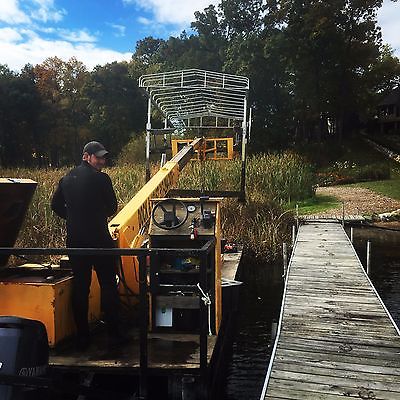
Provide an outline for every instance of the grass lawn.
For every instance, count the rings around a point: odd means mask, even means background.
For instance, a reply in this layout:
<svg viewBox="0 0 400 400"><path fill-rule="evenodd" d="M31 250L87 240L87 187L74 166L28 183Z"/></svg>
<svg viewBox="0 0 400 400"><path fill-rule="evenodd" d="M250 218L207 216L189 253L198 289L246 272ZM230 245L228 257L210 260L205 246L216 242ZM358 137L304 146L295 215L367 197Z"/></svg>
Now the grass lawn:
<svg viewBox="0 0 400 400"><path fill-rule="evenodd" d="M391 179L374 181L361 182L345 185L349 187L357 187L366 188L378 193L395 199L400 200L400 164L388 158L384 155L376 150L359 138L354 138L344 142L341 147L334 149L333 159L325 156L325 164L319 165L319 172L333 167L335 161L341 163L346 163L349 165L365 166L376 165L378 169L380 164L385 164L389 166ZM322 212L339 206L342 203L332 196L315 196L317 197L299 203L299 214L310 214ZM322 154L323 152L314 152L314 155ZM295 204L291 204L290 208L295 208Z"/></svg>
<svg viewBox="0 0 400 400"><path fill-rule="evenodd" d="M332 196L320 195L316 195L315 197L307 199L303 201L295 203L291 203L285 208L290 209L296 209L296 204L298 204L299 215L307 215L321 213L330 209L336 208L341 205L341 202L336 199L336 198Z"/></svg>
<svg viewBox="0 0 400 400"><path fill-rule="evenodd" d="M393 179L381 181L368 182L364 182L351 185L350 186L366 188L383 195L390 197L394 199L400 200L400 178L397 177Z"/></svg>

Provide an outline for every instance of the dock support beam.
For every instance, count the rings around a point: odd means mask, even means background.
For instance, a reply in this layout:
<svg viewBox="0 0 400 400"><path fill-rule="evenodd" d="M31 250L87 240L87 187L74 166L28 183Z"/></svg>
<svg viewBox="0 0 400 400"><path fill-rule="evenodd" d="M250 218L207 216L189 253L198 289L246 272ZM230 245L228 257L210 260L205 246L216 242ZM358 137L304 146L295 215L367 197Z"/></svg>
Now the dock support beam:
<svg viewBox="0 0 400 400"><path fill-rule="evenodd" d="M342 202L342 225L344 228L345 224L345 204L346 203Z"/></svg>
<svg viewBox="0 0 400 400"><path fill-rule="evenodd" d="M296 237L296 227L294 224L292 227L292 246L293 248L295 243Z"/></svg>
<svg viewBox="0 0 400 400"><path fill-rule="evenodd" d="M282 249L283 253L283 275L281 276L285 277L287 272L288 264L288 258L287 247L287 243L283 243Z"/></svg>
<svg viewBox="0 0 400 400"><path fill-rule="evenodd" d="M369 239L367 242L366 265L366 271L368 276L370 275L371 269L371 242Z"/></svg>

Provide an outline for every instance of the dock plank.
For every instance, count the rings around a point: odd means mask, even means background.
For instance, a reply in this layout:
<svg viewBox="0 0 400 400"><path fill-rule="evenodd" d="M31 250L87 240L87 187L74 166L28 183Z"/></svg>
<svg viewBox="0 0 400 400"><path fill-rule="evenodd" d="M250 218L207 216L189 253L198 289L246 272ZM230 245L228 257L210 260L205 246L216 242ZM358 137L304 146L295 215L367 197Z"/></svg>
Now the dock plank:
<svg viewBox="0 0 400 400"><path fill-rule="evenodd" d="M383 399L400 399L400 338L399 331L364 271L358 257L341 224L321 221L310 221L300 227L288 269L278 334L260 399L322 399L330 400L348 398Z"/></svg>

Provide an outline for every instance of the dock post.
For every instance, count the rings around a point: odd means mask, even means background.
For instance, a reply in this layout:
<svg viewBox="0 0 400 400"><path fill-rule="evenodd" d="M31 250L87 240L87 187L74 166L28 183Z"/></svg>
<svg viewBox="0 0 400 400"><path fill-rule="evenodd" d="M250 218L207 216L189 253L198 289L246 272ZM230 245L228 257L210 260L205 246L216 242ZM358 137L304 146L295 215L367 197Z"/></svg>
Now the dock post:
<svg viewBox="0 0 400 400"><path fill-rule="evenodd" d="M344 228L345 224L345 204L346 203L342 202L342 225Z"/></svg>
<svg viewBox="0 0 400 400"><path fill-rule="evenodd" d="M296 237L296 227L294 224L292 227L292 248L293 248L295 243Z"/></svg>
<svg viewBox="0 0 400 400"><path fill-rule="evenodd" d="M368 239L367 244L366 267L366 271L368 276L370 275L371 269L371 241L369 240Z"/></svg>
<svg viewBox="0 0 400 400"><path fill-rule="evenodd" d="M352 226L350 229L350 240L352 244L354 240L354 229Z"/></svg>
<svg viewBox="0 0 400 400"><path fill-rule="evenodd" d="M287 243L283 243L283 248L282 246L283 254L283 273L282 277L285 277L287 272L288 262L287 245Z"/></svg>
<svg viewBox="0 0 400 400"><path fill-rule="evenodd" d="M275 341L277 334L278 326L278 322L274 319L271 324L271 335L270 342L272 345Z"/></svg>

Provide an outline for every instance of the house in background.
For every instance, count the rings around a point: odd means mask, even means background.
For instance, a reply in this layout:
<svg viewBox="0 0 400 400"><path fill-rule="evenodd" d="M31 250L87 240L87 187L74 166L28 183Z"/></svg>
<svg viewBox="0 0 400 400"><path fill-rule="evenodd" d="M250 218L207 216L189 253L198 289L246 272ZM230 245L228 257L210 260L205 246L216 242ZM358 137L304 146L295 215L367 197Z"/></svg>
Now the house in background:
<svg viewBox="0 0 400 400"><path fill-rule="evenodd" d="M400 87L398 87L389 94L380 102L379 107L379 116L380 134L400 134Z"/></svg>

